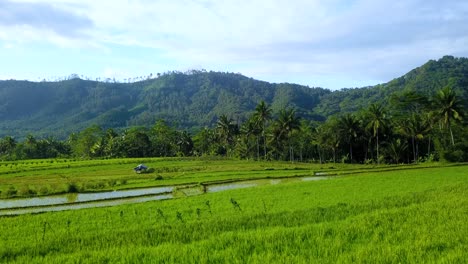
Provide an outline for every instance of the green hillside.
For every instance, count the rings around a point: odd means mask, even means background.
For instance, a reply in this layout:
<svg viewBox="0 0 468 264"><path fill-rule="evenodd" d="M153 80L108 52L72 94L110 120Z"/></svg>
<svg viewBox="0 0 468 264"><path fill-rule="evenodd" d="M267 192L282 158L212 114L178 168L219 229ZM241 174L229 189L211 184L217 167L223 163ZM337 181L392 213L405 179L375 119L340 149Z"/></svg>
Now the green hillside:
<svg viewBox="0 0 468 264"><path fill-rule="evenodd" d="M401 77L384 84L371 87L333 91L321 88L314 88L288 83L276 84L255 80L239 74L218 72L193 71L186 73L173 72L164 74L156 78L133 83L114 83L83 80L76 78L58 82L0 81L0 137L8 135L23 139L29 133L42 137L49 136L64 138L73 133L95 124L105 128L123 128L131 126L151 126L161 118L176 127L194 131L206 126L212 126L223 113L237 122L245 121L262 99L271 106L274 114L286 107L294 108L297 114L305 119L321 121L334 114L342 112L352 112L366 107L375 102L389 103L391 97L409 91L416 91L430 96L446 85L450 85L461 95L466 103L468 96L468 59L446 56L437 61L431 61Z"/></svg>
<svg viewBox="0 0 468 264"><path fill-rule="evenodd" d="M331 91L319 88L312 88L291 84L273 84L252 79L239 74L215 72L197 72L186 73L169 73L154 79L133 83L107 83L77 79L56 82L0 81L0 136L9 135L23 137L29 133L42 136L49 135L61 137L95 124L105 127L121 128L131 126L148 126L154 124L158 119L163 119L179 127L193 129L212 125L220 115L225 114L236 120L244 120L261 100L268 102L276 112L287 106L294 106L304 118L314 118L312 110L320 101L321 97Z"/></svg>
<svg viewBox="0 0 468 264"><path fill-rule="evenodd" d="M324 96L314 111L324 116L332 115L341 112L353 112L363 108L367 108L371 103L381 103L384 105L388 105L392 96L403 95L409 92L416 92L429 97L442 88L449 85L468 103L468 58L456 58L452 56L445 56L437 61L432 60L400 77L392 80L390 82L368 87L352 89L344 89L330 93Z"/></svg>

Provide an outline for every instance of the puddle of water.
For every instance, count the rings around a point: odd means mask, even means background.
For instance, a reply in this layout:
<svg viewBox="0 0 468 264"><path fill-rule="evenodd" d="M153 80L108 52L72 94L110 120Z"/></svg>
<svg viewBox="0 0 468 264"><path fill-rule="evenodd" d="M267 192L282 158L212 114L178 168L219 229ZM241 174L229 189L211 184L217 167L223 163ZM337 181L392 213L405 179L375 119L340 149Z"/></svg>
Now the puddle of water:
<svg viewBox="0 0 468 264"><path fill-rule="evenodd" d="M255 187L259 185L258 183L250 182L252 183L245 182L247 183L236 183L222 184L218 184L210 185L206 187L206 192L209 193L217 192L235 189L247 188L251 187Z"/></svg>
<svg viewBox="0 0 468 264"><path fill-rule="evenodd" d="M326 177L320 176L321 177L314 176L316 177L304 177L300 179L303 181L314 181L323 180L330 179L330 177Z"/></svg>
<svg viewBox="0 0 468 264"><path fill-rule="evenodd" d="M270 179L270 184L273 185L275 185L280 183L283 181L280 179L272 179L271 181Z"/></svg>
<svg viewBox="0 0 468 264"><path fill-rule="evenodd" d="M74 210L89 208L105 207L112 206L127 204L140 203L150 201L171 199L174 198L172 194L162 194L160 195L150 196L127 198L123 199L111 200L107 200L95 202L83 203L68 204L52 206L44 207L33 207L17 209L7 210L0 210L0 216L25 214L32 213L53 212L57 211Z"/></svg>
<svg viewBox="0 0 468 264"><path fill-rule="evenodd" d="M90 193L75 193L62 195L28 198L14 199L0 200L0 209L16 208L23 207L50 206L71 203L78 203L102 200L109 199L114 199L131 197L140 196L155 195L164 193L168 193L173 191L174 187L156 187L154 188L150 188L127 190L114 191L110 192Z"/></svg>
<svg viewBox="0 0 468 264"><path fill-rule="evenodd" d="M30 213L49 212L54 211L73 210L87 208L102 207L158 200L171 199L177 197L199 195L205 193L214 193L229 190L247 188L268 185L274 185L282 183L309 181L315 181L329 179L331 177L317 176L309 177L286 178L280 179L264 179L214 184L202 186L195 186L182 188L172 187L158 187L108 192L92 193L79 193L42 197L16 199L0 200L0 215L14 215Z"/></svg>

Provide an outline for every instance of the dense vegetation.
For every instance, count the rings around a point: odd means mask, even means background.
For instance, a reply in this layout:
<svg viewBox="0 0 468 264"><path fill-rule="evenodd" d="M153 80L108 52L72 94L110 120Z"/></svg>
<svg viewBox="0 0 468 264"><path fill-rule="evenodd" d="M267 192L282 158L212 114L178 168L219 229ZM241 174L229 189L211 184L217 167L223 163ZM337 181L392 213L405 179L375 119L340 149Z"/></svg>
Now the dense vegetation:
<svg viewBox="0 0 468 264"><path fill-rule="evenodd" d="M446 86L430 98L415 92L408 92L402 95L394 95L391 108L378 104L372 104L367 108L355 113L349 113L333 116L322 123L316 123L301 119L293 108L282 109L277 117L273 117L272 107L262 100L244 123L237 123L226 115L220 115L214 128L205 128L193 136L186 131L180 131L160 120L151 128L135 127L119 132L111 128L105 130L96 125L87 128L78 133L71 134L67 140L60 141L53 138L37 139L30 133L22 143L9 136L0 139L0 158L8 160L46 158L63 158L67 157L90 158L199 156L214 155L250 159L302 161L366 163L415 163L426 160L468 161L468 127L464 121L464 106L460 98L450 86Z"/></svg>
<svg viewBox="0 0 468 264"><path fill-rule="evenodd" d="M219 115L226 114L237 120L245 120L261 99L270 103L276 112L288 105L296 108L304 117L313 118L312 110L319 101L320 96L331 92L324 89L307 87L290 84L273 84L252 79L239 74L215 72L193 71L185 73L173 72L163 74L158 77L136 82L128 83L101 82L74 78L57 82L0 81L0 136L8 135L22 138L31 133L41 137L53 136L62 139L73 133L95 124L107 128L126 128L134 126L148 126L162 119L181 128L194 131L206 126L212 126Z"/></svg>
<svg viewBox="0 0 468 264"><path fill-rule="evenodd" d="M141 78L124 83L116 83L112 80L100 81L84 80L73 74L68 80L35 82L19 81L0 81L0 137L11 136L23 140L29 133L42 138L51 136L60 139L65 139L71 134L96 124L104 128L124 129L134 126L142 126L149 127L161 118L179 130L186 130L194 133L205 127L213 127L220 116L224 114L236 121L243 122L253 113L256 106L262 100L270 105L274 116L278 115L280 110L288 107L294 109L299 117L307 120L324 121L333 114L353 112L368 108L373 102L389 108L391 103L390 99L394 94L401 95L407 92L416 92L428 97L446 86L451 86L467 107L468 101L468 59L447 56L437 61L431 61L401 77L384 84L371 87L332 91L320 88L312 88L287 83L275 84L256 80L238 74L217 72L193 71L184 73L172 72Z"/></svg>
<svg viewBox="0 0 468 264"><path fill-rule="evenodd" d="M214 155L253 159L302 161L306 160L360 163L410 163L428 160L468 161L468 128L464 115L468 100L468 59L447 56L437 61L431 61L405 75L386 84L360 89L350 89L333 92L318 88L310 88L289 84L271 84L251 79L238 74L195 71L188 73L170 73L134 83L106 83L73 79L65 81L36 83L12 81L0 82L0 126L4 135L0 140L0 158L6 160L67 157L91 158L104 157L158 157ZM51 128L56 136L40 136ZM16 140L15 135L20 136L24 134L23 140Z"/></svg>
<svg viewBox="0 0 468 264"><path fill-rule="evenodd" d="M468 177L465 166L370 173L321 181L282 184L187 197L171 200L104 208L8 217L0 217L0 262L5 263L262 263L466 263L468 248L468 214Z"/></svg>

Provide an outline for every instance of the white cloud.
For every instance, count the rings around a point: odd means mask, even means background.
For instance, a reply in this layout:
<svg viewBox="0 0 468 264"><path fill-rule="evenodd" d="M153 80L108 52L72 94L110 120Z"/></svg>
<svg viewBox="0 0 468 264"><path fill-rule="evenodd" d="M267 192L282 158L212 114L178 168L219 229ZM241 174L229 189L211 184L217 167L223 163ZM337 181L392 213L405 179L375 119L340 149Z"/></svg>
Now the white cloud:
<svg viewBox="0 0 468 264"><path fill-rule="evenodd" d="M428 60L448 54L468 56L468 4L463 1L449 0L442 1L434 0L333 0L329 1L309 0L282 1L278 0L154 0L11 0L2 3L9 8L0 13L0 39L7 43L39 43L44 41L63 47L102 49L105 56L120 56L111 47L116 44L131 47L149 47L172 62L170 66L177 65L184 67L201 64L203 68L224 69L250 74L269 76L276 74L296 76L338 76L342 78L387 81ZM123 68L120 72L134 72Z"/></svg>

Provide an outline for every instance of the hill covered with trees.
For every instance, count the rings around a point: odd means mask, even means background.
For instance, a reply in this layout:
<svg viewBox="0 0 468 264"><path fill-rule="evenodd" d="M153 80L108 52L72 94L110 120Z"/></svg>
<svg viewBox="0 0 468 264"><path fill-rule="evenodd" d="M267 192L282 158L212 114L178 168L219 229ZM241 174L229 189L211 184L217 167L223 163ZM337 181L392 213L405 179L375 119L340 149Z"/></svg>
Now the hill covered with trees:
<svg viewBox="0 0 468 264"><path fill-rule="evenodd" d="M468 101L468 59L447 56L437 61L431 61L401 77L384 84L369 87L332 91L321 88L314 88L288 83L276 84L255 80L239 74L217 72L193 71L185 73L173 72L160 75L156 78L130 83L100 82L73 78L58 82L0 81L0 136L10 135L20 139L31 133L38 136L51 136L65 139L70 133L78 131L95 124L105 128L121 129L136 126L150 126L161 119L176 127L194 132L204 127L212 127L220 116L225 114L237 122L245 121L260 101L264 101L271 106L275 116L286 107L293 108L300 117L308 120L323 121L336 113L353 112L367 107L372 103L392 104L391 97L403 96L408 92L417 92L427 96L433 95L437 90L449 85L459 94L464 101Z"/></svg>
<svg viewBox="0 0 468 264"><path fill-rule="evenodd" d="M4 81L0 83L0 124L2 135L0 142L0 159L11 159L66 157L132 157L165 156L216 155L253 159L307 160L321 161L406 163L442 159L457 161L468 161L468 128L465 116L468 99L468 59L447 56L437 61L431 61L401 77L377 86L354 89L345 89L333 92L322 88L312 88L291 84L275 84L254 80L238 74L200 71L185 73L168 73L156 78L133 83L117 83L88 81L75 78L60 82L46 82Z"/></svg>
<svg viewBox="0 0 468 264"><path fill-rule="evenodd" d="M245 120L259 101L263 100L271 104L275 112L287 106L295 108L302 117L309 119L324 119L323 117L315 115L312 110L320 101L321 97L332 92L321 88L313 88L292 84L273 84L246 77L239 74L215 72L194 71L186 73L173 72L161 75L157 78L131 83L98 82L75 78L58 82L0 81L0 136L10 135L21 138L31 133L37 135L63 138L94 124L107 128L125 128L135 126L150 126L158 120L163 119L177 127L193 131L206 126L212 126L220 115L225 114L236 120Z"/></svg>

